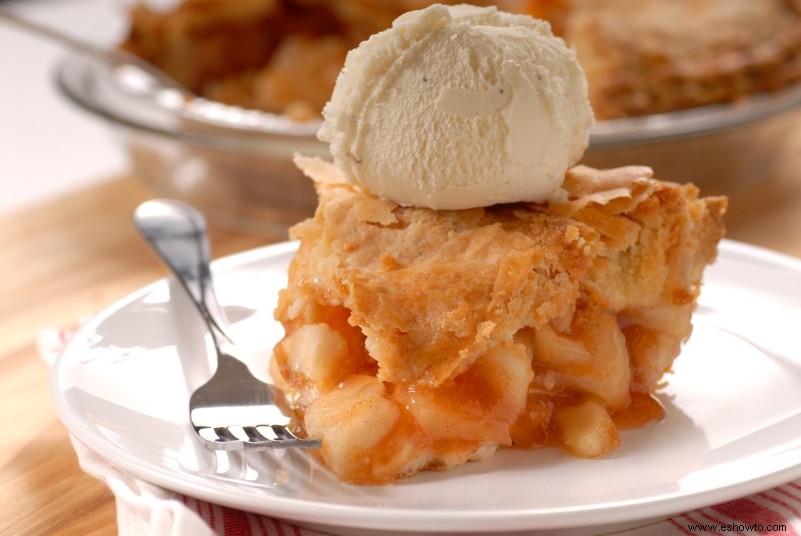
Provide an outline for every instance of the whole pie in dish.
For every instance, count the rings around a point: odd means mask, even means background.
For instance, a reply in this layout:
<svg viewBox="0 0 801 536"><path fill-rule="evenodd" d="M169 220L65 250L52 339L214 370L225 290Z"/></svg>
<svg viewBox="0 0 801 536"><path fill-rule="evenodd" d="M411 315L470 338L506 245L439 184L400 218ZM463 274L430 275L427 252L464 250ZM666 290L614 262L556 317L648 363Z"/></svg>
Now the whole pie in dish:
<svg viewBox="0 0 801 536"><path fill-rule="evenodd" d="M496 5L505 10L529 14L550 21L556 32L575 48L590 84L590 100L599 120L672 111L714 103L729 102L780 89L801 79L801 0L475 0L472 4ZM299 120L317 119L330 93L348 50L367 37L390 26L393 19L404 12L433 4L435 0L250 0L184 0L166 13L136 3L129 13L130 30L121 46L159 66L192 90L214 100L284 114Z"/></svg>
<svg viewBox="0 0 801 536"><path fill-rule="evenodd" d="M389 483L423 470L448 468L488 457L498 448L560 447L579 457L605 456L619 445L619 429L646 424L663 416L653 394L688 336L704 268L713 260L724 229L722 219L727 204L724 198L699 198L696 187L656 181L647 167L628 167L602 171L580 166L568 171L563 186L569 196L564 203L515 203L455 211L400 206L350 186L337 167L319 159L297 158L299 166L315 181L320 201L315 216L291 229L301 245L289 269L289 283L280 295L276 316L287 332L275 349L270 374L286 393L305 434L324 439L320 457L344 482L364 484Z"/></svg>

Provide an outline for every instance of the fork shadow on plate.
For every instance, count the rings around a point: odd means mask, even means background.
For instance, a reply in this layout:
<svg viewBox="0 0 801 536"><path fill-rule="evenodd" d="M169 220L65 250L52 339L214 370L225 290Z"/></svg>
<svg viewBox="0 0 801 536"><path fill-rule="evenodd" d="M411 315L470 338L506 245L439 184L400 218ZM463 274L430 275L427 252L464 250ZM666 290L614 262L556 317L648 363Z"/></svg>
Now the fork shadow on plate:
<svg viewBox="0 0 801 536"><path fill-rule="evenodd" d="M79 388L70 388L64 394L65 400L70 407L84 416L84 422L116 449L130 454L136 463L121 462L103 454L110 451L107 445L91 444L85 445L119 469L138 475L164 474L174 472L196 477L228 480L240 485L253 485L269 488L276 492L296 493L309 488L317 464L309 453L295 449L231 451L215 451L207 449L193 431L188 420L184 423L170 421L129 408ZM158 485L158 478L152 480L145 475L144 479Z"/></svg>

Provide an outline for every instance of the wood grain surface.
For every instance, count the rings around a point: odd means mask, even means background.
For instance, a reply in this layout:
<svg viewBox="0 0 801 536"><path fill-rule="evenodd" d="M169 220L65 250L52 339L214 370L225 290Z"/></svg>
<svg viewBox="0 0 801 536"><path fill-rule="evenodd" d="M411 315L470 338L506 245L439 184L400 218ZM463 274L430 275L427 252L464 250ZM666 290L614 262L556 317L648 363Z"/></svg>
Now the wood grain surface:
<svg viewBox="0 0 801 536"><path fill-rule="evenodd" d="M140 241L130 224L130 215L138 204L154 195L139 182L128 178L121 178L0 219L0 427L4 445L0 452L0 535L116 535L116 515L113 497L105 485L84 473L79 467L66 430L56 416L49 393L49 370L40 357L36 341L42 328L73 328L80 318L95 314L135 290L166 275L166 271ZM216 257L264 244L261 238L214 230L211 239Z"/></svg>

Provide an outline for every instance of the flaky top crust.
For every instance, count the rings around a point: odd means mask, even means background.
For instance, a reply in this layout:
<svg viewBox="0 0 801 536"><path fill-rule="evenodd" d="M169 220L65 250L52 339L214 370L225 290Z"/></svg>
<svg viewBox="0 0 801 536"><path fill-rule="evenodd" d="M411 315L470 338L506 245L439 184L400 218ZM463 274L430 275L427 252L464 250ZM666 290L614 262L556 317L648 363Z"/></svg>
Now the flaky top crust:
<svg viewBox="0 0 801 536"><path fill-rule="evenodd" d="M366 349L378 365L378 378L386 381L436 386L466 370L481 354L511 341L520 329L548 324L567 329L577 307L617 312L649 307L667 298L674 304L694 302L704 266L714 258L717 244L723 233L722 217L727 203L723 198L699 199L696 187L655 181L649 168L631 167L602 171L580 166L568 171L565 183L569 202L557 205L511 204L459 211L439 211L403 206L368 195L345 182L336 167L318 159L298 158L296 163L316 182L320 205L314 217L293 227L290 235L302 243L289 271L290 285L282 292L276 317L287 325L303 323L309 295L318 303L344 307L350 312L349 323L359 328L366 338Z"/></svg>
<svg viewBox="0 0 801 536"><path fill-rule="evenodd" d="M587 74L591 91L590 97L597 118L604 119L666 112L708 104L735 101L760 93L774 91L801 80L801 2L797 0L565 0L531 0L532 10L553 20L556 28L570 44L576 47L579 59Z"/></svg>

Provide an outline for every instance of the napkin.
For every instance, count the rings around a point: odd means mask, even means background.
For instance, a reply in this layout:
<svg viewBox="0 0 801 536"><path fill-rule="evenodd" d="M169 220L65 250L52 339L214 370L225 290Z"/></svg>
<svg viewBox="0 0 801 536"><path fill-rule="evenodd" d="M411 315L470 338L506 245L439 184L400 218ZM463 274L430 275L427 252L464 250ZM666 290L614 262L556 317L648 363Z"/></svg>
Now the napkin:
<svg viewBox="0 0 801 536"><path fill-rule="evenodd" d="M72 442L82 470L105 482L116 498L118 536L331 536L324 533L296 526L280 520L211 503L161 488L119 470L74 438ZM622 536L725 535L732 534L786 536L801 536L801 479L745 497L682 514L652 524L613 533ZM67 330L50 329L41 331L38 342L39 352L49 367L69 340L72 333ZM347 534L347 529L343 529L339 534Z"/></svg>

